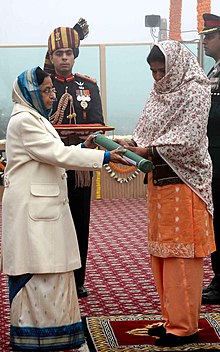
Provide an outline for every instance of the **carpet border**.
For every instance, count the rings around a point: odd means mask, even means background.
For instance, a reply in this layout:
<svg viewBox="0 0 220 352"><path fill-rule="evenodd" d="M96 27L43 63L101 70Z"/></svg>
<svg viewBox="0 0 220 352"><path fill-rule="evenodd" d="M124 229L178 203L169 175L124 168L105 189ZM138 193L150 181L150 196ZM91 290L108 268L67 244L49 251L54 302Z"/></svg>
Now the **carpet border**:
<svg viewBox="0 0 220 352"><path fill-rule="evenodd" d="M201 351L220 350L220 339L218 344L214 343L207 344L199 343L194 343L187 345L178 347L178 350L177 347L159 347L150 345L146 345L138 346L137 345L131 346L110 347L107 340L103 341L103 337L102 320L114 321L121 320L145 320L143 319L152 320L160 320L162 319L161 315L155 314L134 314L130 315L109 316L89 317L85 317L84 321L86 332L87 342L91 352L139 352L143 351L150 352L148 351L156 352L163 351ZM217 335L220 336L220 314L216 313L202 313L199 318L205 318L210 324L214 329Z"/></svg>

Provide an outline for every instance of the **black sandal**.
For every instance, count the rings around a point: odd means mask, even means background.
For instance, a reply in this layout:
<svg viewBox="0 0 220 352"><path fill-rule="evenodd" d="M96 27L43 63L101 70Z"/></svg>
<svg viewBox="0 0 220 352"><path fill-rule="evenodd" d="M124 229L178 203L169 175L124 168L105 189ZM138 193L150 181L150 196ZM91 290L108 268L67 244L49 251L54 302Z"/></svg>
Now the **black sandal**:
<svg viewBox="0 0 220 352"><path fill-rule="evenodd" d="M166 335L166 330L163 325L163 324L156 327L153 327L148 329L148 335L153 336L161 337L165 335Z"/></svg>
<svg viewBox="0 0 220 352"><path fill-rule="evenodd" d="M188 336L178 336L171 333L168 333L166 334L155 341L155 345L157 346L166 347L172 347L181 346L187 344L194 343L192 342L197 342L198 338L198 333Z"/></svg>

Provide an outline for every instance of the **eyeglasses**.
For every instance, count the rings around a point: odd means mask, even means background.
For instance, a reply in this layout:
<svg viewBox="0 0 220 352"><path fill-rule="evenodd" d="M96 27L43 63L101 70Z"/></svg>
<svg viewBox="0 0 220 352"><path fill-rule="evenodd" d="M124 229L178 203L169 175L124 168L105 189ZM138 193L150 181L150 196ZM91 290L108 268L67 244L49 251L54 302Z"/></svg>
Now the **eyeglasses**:
<svg viewBox="0 0 220 352"><path fill-rule="evenodd" d="M56 93L57 93L55 88L53 88L47 87L46 89L42 91L41 89L41 93L44 93L42 94L48 95L52 94L56 95Z"/></svg>

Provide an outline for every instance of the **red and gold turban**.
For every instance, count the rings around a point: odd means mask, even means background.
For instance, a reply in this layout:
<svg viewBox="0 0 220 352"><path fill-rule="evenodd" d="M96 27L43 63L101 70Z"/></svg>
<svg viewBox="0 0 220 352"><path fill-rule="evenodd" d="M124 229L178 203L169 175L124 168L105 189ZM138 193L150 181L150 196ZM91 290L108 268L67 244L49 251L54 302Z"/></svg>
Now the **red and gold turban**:
<svg viewBox="0 0 220 352"><path fill-rule="evenodd" d="M74 58L78 58L79 52L80 40L82 40L88 35L89 31L89 27L87 23L84 19L80 18L76 25L72 28L68 27L59 27L53 30L49 37L48 42L48 50L45 58L44 69L47 72L51 74L55 73L53 64L50 59L50 55L56 50L63 48L73 48Z"/></svg>

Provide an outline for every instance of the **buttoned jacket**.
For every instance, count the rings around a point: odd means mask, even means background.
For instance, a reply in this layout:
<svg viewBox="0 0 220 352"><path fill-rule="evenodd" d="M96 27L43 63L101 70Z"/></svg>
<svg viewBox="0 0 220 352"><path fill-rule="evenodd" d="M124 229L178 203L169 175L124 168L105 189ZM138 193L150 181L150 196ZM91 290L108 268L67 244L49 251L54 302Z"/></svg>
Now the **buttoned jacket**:
<svg viewBox="0 0 220 352"><path fill-rule="evenodd" d="M68 203L66 179L66 170L70 169L79 170L94 170L101 169L104 156L104 151L84 148L77 146L65 146L54 128L47 119L43 117L32 108L16 103L7 129L6 144L7 165L5 171L5 186L2 204L2 268L4 273L11 275L18 275L26 273L54 273L70 271L80 267L80 259L75 230Z"/></svg>

